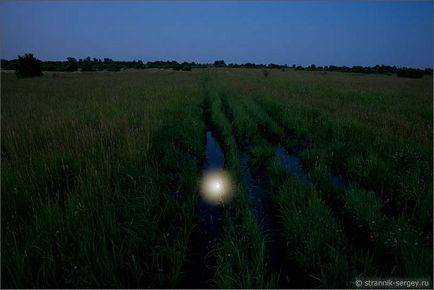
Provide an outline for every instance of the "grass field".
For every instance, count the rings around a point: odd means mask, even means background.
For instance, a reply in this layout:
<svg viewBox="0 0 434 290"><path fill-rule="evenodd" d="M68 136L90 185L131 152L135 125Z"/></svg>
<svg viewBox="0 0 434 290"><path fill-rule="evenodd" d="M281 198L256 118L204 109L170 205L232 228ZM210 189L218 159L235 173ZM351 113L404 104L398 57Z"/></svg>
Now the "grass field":
<svg viewBox="0 0 434 290"><path fill-rule="evenodd" d="M189 273L184 270L190 256L193 234L198 225L197 204L199 200L198 185L205 153L207 131L212 131L224 152L225 166L234 183L234 196L230 203L219 207L221 234L205 258L212 277L205 282L208 287L226 288L333 287L353 288L355 279L367 277L432 279L433 177L433 85L432 78L407 79L394 76L322 72L270 70L267 78L260 69L196 69L191 72L175 72L170 70L47 74L40 78L18 79L12 74L1 74L1 132L2 288L83 288L164 288L183 287ZM299 169L312 181L308 185L278 158L276 149L302 164ZM262 198L253 198L245 177L251 175L265 194ZM271 223L278 233L270 234ZM342 181L339 185L334 181L338 176Z"/></svg>

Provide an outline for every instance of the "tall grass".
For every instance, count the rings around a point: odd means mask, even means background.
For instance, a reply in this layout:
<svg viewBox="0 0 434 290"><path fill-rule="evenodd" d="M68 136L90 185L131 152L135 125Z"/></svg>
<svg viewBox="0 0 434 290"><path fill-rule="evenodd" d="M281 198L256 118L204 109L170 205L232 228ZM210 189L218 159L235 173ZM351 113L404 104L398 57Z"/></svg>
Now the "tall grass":
<svg viewBox="0 0 434 290"><path fill-rule="evenodd" d="M158 288L177 287L187 258L190 236L196 223L197 181L204 153L206 126L213 130L224 150L226 166L234 181L235 193L233 201L224 206L222 223L223 235L211 254L216 262L211 286L221 288L273 288L278 286L278 273L269 273L265 234L252 211L242 180L239 147L248 148L253 156L252 167L268 177L267 189L279 224L280 235L287 247L281 255L311 278L307 287L352 287L356 277L397 277L432 278L432 80L427 78L412 80L392 76L271 70L266 79L258 69L206 69L189 72L153 71L112 73L48 74L36 79L16 79L14 75L2 74L2 98L1 117L2 287L41 288ZM288 149L301 144L301 156L313 179L314 187L310 189L285 171L274 154L273 147L277 142ZM350 187L338 191L330 183L330 173L340 173L350 180ZM354 225L363 234L353 237L347 225ZM366 235L367 245L357 242L361 235Z"/></svg>
<svg viewBox="0 0 434 290"><path fill-rule="evenodd" d="M217 263L213 280L216 288L273 288L276 282L271 278L265 276L266 268L265 238L258 223L248 205L248 200L244 187L241 182L241 171L239 155L239 150L233 134L233 129L227 118L221 98L218 95L211 87L206 99L206 105L210 119L211 126L215 129L218 137L223 145L225 153L226 167L231 173L233 185L235 189L233 199L230 204L226 205L223 223L223 236L217 245L213 253L217 259Z"/></svg>
<svg viewBox="0 0 434 290"><path fill-rule="evenodd" d="M112 288L135 287L175 287L186 254L189 234L194 224L194 201L196 197L197 161L202 156L204 128L202 120L200 86L196 75L161 73L94 74L66 74L54 77L49 75L39 79L18 80L8 75L3 75L2 90L2 279L2 287L107 287ZM172 81L170 85L166 84L168 76ZM187 158L186 151L194 158Z"/></svg>
<svg viewBox="0 0 434 290"><path fill-rule="evenodd" d="M408 148L409 141L401 138L402 132L397 133L399 137L391 136L392 131L405 122L423 121L414 117L407 121L404 117L397 121L396 127L387 127L383 122L379 136L375 134L378 124L390 114L389 110L382 115L380 111L367 122L358 121L359 114L348 116L344 110L341 115L334 104L338 102L325 94L339 91L339 87L329 87L322 83L320 88L311 81L318 76L303 79L309 86L294 85L291 98L283 99L286 91L278 85L291 85L291 80L276 79L272 81L261 81L254 73L237 74L238 79L231 75L232 80L220 75L221 89L224 93L234 96L228 103L235 103L237 98L244 100L247 111L256 118L265 136L274 140L279 139L285 146L290 147L295 143L305 141L308 146L302 156L312 170L313 175L322 166L315 179L323 179L316 187L319 195L330 194L321 198L336 200L346 205L344 209L334 209L338 219L344 218L346 223L363 224L375 241L375 251L367 255L368 260L360 262L366 273L381 273L394 276L423 276L429 278L431 270L432 250L426 247L429 243L432 209L432 183L426 178L429 171L428 156L410 157L432 152L432 148L424 147L412 140L413 148ZM360 186L375 190L375 192L352 187L347 191L354 194L339 196L331 188L329 167L344 174ZM356 85L365 85L366 91L374 95L385 88L378 87L377 80L368 78ZM297 220L296 225L304 224L288 213L296 209L285 208L281 214L288 217L283 224L284 229L290 228L293 235L297 230L287 225ZM428 84L426 80L417 84L396 84L402 87L409 86L405 92L414 96L417 90ZM406 97L394 91L388 92L387 98L401 97L399 107L411 106ZM378 99L384 102L384 96L363 101L363 105L368 108L378 105ZM429 123L425 123L417 133L419 138L426 138L423 144L430 144L429 140L423 131ZM360 258L366 254L355 245L346 253L357 252ZM283 124L291 132L291 136L282 134L279 124ZM314 103L322 103L325 97L331 99L323 108ZM422 114L424 110L417 105L410 109ZM256 163L260 168L272 156ZM315 213L322 212L321 216L331 215L316 207ZM269 114L264 114L263 110L254 103L260 103ZM403 162L414 169L411 173L405 168ZM357 168L358 174L351 174L349 168ZM400 185L396 185L395 175L400 176ZM271 182L275 182L279 175L272 175ZM387 152L393 152L393 163ZM388 248L391 241L395 241L392 249ZM360 269L352 274L362 275ZM347 94L354 94L347 86ZM244 136L248 136L244 129L240 129ZM294 136L297 141L286 140ZM382 211L385 206L388 217ZM371 89L372 80L376 87ZM276 204L286 203L284 199ZM425 98L430 93L426 89ZM292 184L284 187L294 188ZM360 157L358 152L365 152ZM337 79L329 78L337 83ZM407 251L407 255L399 254ZM338 105L343 105L341 99ZM391 259L382 261L386 257ZM309 223L310 218L305 216ZM390 253L385 256L383 252Z"/></svg>
<svg viewBox="0 0 434 290"><path fill-rule="evenodd" d="M333 168L346 175L356 182L379 193L385 201L389 200L391 207L399 209L395 212L405 212L406 216L411 219L414 226L427 229L432 221L432 140L429 132L432 132L432 80L407 81L403 82L393 77L353 77L343 74L328 74L323 76L312 74L311 78L294 75L301 81L290 90L290 95L283 90L278 89L284 82L280 79L273 83L275 90L283 92L278 96L269 92L259 92L254 94L267 111L288 128L294 131L300 139L306 139L312 147L308 148L316 153L312 154L324 160Z"/></svg>
<svg viewBox="0 0 434 290"><path fill-rule="evenodd" d="M257 134L269 135L268 130L276 132L274 136L283 137L283 129L271 119L255 105L251 103L243 104L235 99L228 99L227 104L233 109L232 114L237 117L236 112L243 117L238 118L249 122L234 121L238 126L238 132L249 132L240 136L247 136L246 144L255 145L253 151L255 159L254 164L257 170L265 170L270 180L271 188L269 188L272 201L276 210L276 214L279 218L281 233L286 245L286 256L288 261L295 261L314 281L311 286L336 287L350 287L353 279L356 275L348 260L348 248L350 247L340 226L334 219L330 210L318 197L315 193L311 192L299 181L285 173L275 157L270 143L265 141ZM368 266L361 264L365 263L372 269L371 260L367 257L363 258L361 253L356 253L357 265L363 267L363 271L368 271ZM255 124L264 130L248 130L248 128L255 128ZM323 247L327 247L328 251L323 251ZM273 125L275 129L269 128Z"/></svg>

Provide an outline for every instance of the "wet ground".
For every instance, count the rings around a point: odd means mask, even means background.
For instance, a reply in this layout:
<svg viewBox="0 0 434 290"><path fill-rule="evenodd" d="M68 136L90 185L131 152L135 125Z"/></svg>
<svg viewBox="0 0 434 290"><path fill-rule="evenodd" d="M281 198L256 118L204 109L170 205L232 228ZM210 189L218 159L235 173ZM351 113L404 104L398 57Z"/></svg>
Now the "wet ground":
<svg viewBox="0 0 434 290"><path fill-rule="evenodd" d="M210 251L221 235L220 219L221 215L221 206L210 204L199 198L196 209L197 215L197 226L193 232L190 241L190 246L187 264L184 271L183 279L181 279L181 286L184 288L209 288L209 281L212 277L212 272L209 266L214 263L208 256ZM222 149L211 131L207 131L206 136L205 160L202 169L204 173L211 170L216 170L223 169L224 165L224 154Z"/></svg>
<svg viewBox="0 0 434 290"><path fill-rule="evenodd" d="M286 246L279 232L279 228L276 222L276 218L274 208L271 201L271 193L263 189L269 186L266 174L260 171L252 173L249 166L250 155L243 150L240 155L240 159L243 181L249 197L249 204L262 228L266 240L267 270L269 274L276 275L278 279L277 288L301 288L305 285L309 285L308 278L295 263L287 260L285 252Z"/></svg>
<svg viewBox="0 0 434 290"><path fill-rule="evenodd" d="M299 180L303 182L308 188L312 188L312 180L302 162L301 158L298 156L289 152L281 146L275 147L275 153L282 165L288 172ZM331 173L329 177L332 185L335 189L344 190L348 185L348 180L341 175Z"/></svg>
<svg viewBox="0 0 434 290"><path fill-rule="evenodd" d="M290 174L294 176L305 184L308 188L312 188L312 181L309 175L303 166L302 161L299 157L295 155L290 153L282 147L279 146L275 148L275 153L282 165Z"/></svg>
<svg viewBox="0 0 434 290"><path fill-rule="evenodd" d="M258 222L261 226L267 242L268 263L273 270L279 270L280 260L277 243L278 230L273 219L272 208L269 199L266 195L266 193L262 188L264 180L260 178L255 178L249 168L249 160L250 156L245 152L241 152L241 156L240 160L243 180L249 199L249 204Z"/></svg>
<svg viewBox="0 0 434 290"><path fill-rule="evenodd" d="M293 263L284 260L285 245L282 245L281 240L275 220L273 209L270 199L269 193L265 191L266 175L253 174L249 165L250 156L248 152L241 150L240 159L243 180L249 199L249 205L262 229L266 238L267 260L267 268L269 272L280 275L278 288L293 288L303 281L306 282L304 275ZM210 268L214 263L209 256L210 251L215 245L222 233L220 222L222 211L221 206L211 204L199 198L196 209L197 215L197 226L191 235L188 262L184 268L184 274L180 285L185 288L209 288L213 272ZM275 148L275 153L284 168L309 188L313 186L312 180L299 156L288 152L285 148L279 146ZM206 137L205 159L202 168L203 173L213 170L223 170L225 161L223 151L212 132L207 130ZM342 176L331 174L330 181L335 189L345 189L348 183Z"/></svg>

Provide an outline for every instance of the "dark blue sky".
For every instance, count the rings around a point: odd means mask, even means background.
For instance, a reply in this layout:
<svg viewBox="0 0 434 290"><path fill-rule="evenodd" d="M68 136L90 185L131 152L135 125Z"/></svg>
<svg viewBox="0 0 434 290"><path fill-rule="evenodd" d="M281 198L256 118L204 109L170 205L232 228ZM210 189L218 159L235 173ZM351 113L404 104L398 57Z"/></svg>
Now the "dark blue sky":
<svg viewBox="0 0 434 290"><path fill-rule="evenodd" d="M147 1L121 2L59 2L25 1L21 2L4 1L0 4L1 14L1 58L10 59L31 51L39 58L45 60L62 60L69 56L80 58L88 56L100 58L106 57L125 60L137 59L148 60L166 60L212 62L217 59L238 63L250 62L261 63L335 65L369 65L382 64L418 67L432 67L433 57L433 2L363 2L325 1L231 2L227 1L205 2L155 2Z"/></svg>

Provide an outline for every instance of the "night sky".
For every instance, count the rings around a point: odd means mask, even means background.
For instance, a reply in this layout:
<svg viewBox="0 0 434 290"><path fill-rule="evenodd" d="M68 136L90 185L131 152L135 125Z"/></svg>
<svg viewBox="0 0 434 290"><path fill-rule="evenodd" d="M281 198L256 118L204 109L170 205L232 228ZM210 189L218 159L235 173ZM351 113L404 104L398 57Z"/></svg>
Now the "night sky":
<svg viewBox="0 0 434 290"><path fill-rule="evenodd" d="M427 68L433 65L433 5L431 1L395 2L318 1L236 2L225 1L207 2L158 2L146 1L120 2L106 2L2 1L1 6L1 58L11 59L28 52L34 53L37 58L44 60L63 60L70 56L78 58L92 57L101 58L107 57L118 60L141 60L145 61L166 60L206 62L222 59L229 63L243 63L247 62L307 65L357 65L370 66L378 64Z"/></svg>

